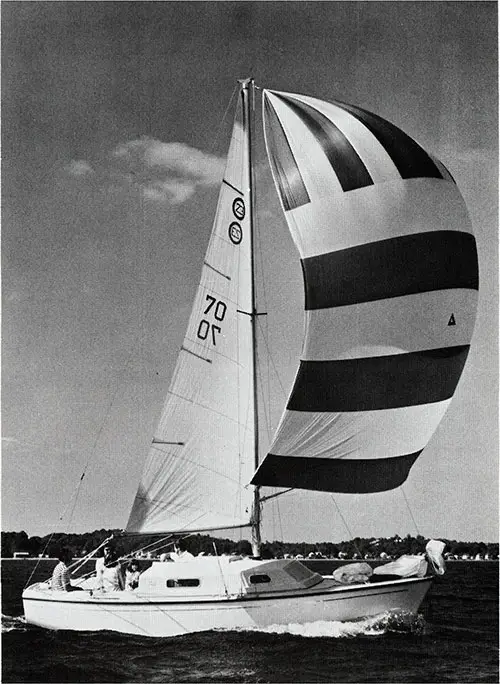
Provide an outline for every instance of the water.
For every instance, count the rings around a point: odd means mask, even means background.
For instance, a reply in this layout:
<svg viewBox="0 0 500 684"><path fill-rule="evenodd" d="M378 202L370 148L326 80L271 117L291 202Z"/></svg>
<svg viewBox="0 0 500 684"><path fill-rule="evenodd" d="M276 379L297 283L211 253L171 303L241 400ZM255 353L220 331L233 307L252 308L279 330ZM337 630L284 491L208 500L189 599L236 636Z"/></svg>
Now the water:
<svg viewBox="0 0 500 684"><path fill-rule="evenodd" d="M167 638L148 638L105 632L94 633L56 632L27 625L22 618L21 590L36 565L34 560L9 560L2 563L2 682L396 682L498 682L498 562L457 562L449 564L447 574L436 581L418 616L385 616L347 623L318 621L305 626L281 625L256 631L210 632ZM45 579L51 572L54 561L43 560L32 580ZM316 565L314 569L331 570L333 563Z"/></svg>

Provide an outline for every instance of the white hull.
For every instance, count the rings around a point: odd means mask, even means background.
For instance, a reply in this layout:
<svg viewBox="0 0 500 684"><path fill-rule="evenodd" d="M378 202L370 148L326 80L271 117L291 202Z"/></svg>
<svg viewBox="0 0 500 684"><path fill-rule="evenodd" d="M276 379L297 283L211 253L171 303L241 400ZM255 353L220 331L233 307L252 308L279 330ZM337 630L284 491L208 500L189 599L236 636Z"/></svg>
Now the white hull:
<svg viewBox="0 0 500 684"><path fill-rule="evenodd" d="M303 624L320 620L329 621L348 621L391 611L405 611L416 613L433 580L428 577L407 579L346 587L336 587L323 592L311 590L299 595L278 594L270 597L221 598L217 600L184 600L176 602L156 596L152 598L130 592L118 592L98 596L96 592L92 597L87 591L55 594L35 587L28 588L23 595L25 616L28 623L52 629L89 631L108 630L153 637L165 637L188 633L218 629L263 628L278 624Z"/></svg>

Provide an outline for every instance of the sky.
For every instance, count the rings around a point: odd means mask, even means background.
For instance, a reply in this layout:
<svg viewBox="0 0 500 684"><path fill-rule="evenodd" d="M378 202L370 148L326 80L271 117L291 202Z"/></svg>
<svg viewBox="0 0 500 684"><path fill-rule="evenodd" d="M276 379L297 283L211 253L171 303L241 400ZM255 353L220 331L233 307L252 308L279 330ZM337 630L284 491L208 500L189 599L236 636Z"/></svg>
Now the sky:
<svg viewBox="0 0 500 684"><path fill-rule="evenodd" d="M57 530L82 532L125 525L189 315L212 223L233 113L226 111L238 79L253 76L259 86L350 102L375 112L402 128L447 165L467 202L478 244L480 281L478 316L469 359L449 411L401 490L358 498L300 491L284 495L265 506L263 538L291 541L336 541L353 537L420 534L454 539L492 541L498 540L498 136L497 7L487 2L8 2L2 4L2 529L41 535ZM275 427L298 365L302 336L303 299L301 268L272 189L261 139L257 139L257 226L262 246L258 266L269 278L265 291L269 341L280 350L265 372L269 404L266 422Z"/></svg>

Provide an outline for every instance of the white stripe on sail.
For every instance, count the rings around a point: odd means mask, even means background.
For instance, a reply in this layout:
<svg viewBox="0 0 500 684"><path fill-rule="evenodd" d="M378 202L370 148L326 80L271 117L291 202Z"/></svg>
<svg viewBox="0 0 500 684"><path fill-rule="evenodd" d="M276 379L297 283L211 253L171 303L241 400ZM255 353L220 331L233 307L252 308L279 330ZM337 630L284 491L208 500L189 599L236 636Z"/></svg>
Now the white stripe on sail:
<svg viewBox="0 0 500 684"><path fill-rule="evenodd" d="M266 91L266 95L274 108L282 124L297 164L299 168L312 201L322 197L340 194L344 192L337 177L332 168L321 146L312 132L290 108L282 101Z"/></svg>
<svg viewBox="0 0 500 684"><path fill-rule="evenodd" d="M447 409L451 399L436 403L392 409L360 412L332 413L313 413L287 410L273 442L268 452L273 454L294 457L344 459L375 459L393 457L414 453L424 448L435 431Z"/></svg>
<svg viewBox="0 0 500 684"><path fill-rule="evenodd" d="M392 160L383 147L372 133L355 117L343 109L333 104L307 96L283 93L283 95L290 95L294 98L313 107L330 119L348 139L362 160L375 183L384 182L401 178L400 174Z"/></svg>
<svg viewBox="0 0 500 684"><path fill-rule="evenodd" d="M340 360L420 351L469 344L473 333L478 294L476 290L458 288L428 292L333 308L306 311L306 331L304 348L301 355L302 360Z"/></svg>
<svg viewBox="0 0 500 684"><path fill-rule="evenodd" d="M346 193L339 197L296 208L287 213L287 219L293 220L297 246L301 245L300 253L303 258L390 238L439 230L453 230L472 233L471 225L463 199L453 183L436 179L418 178L375 185Z"/></svg>

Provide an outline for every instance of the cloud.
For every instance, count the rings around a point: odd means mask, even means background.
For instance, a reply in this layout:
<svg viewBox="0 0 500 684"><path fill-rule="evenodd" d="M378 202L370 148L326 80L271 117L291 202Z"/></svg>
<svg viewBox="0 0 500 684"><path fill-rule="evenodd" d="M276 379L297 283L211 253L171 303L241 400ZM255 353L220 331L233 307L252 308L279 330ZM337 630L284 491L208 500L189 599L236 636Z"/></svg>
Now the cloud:
<svg viewBox="0 0 500 684"><path fill-rule="evenodd" d="M163 201L167 200L172 204L179 204L185 201L195 193L196 185L191 182L181 181L157 181L146 184L142 189L143 196L152 200Z"/></svg>
<svg viewBox="0 0 500 684"><path fill-rule="evenodd" d="M152 201L178 204L185 201L195 193L198 188L218 185L222 179L226 160L179 142L166 143L156 139L145 137L117 145L96 167L96 173L103 183L115 188L132 187L139 190L143 197ZM92 172L92 167L86 161L80 160L68 164L68 171L74 176L85 176Z"/></svg>
<svg viewBox="0 0 500 684"><path fill-rule="evenodd" d="M89 163L84 160L72 160L66 167L68 173L73 176L78 177L87 176L93 174L93 168Z"/></svg>

